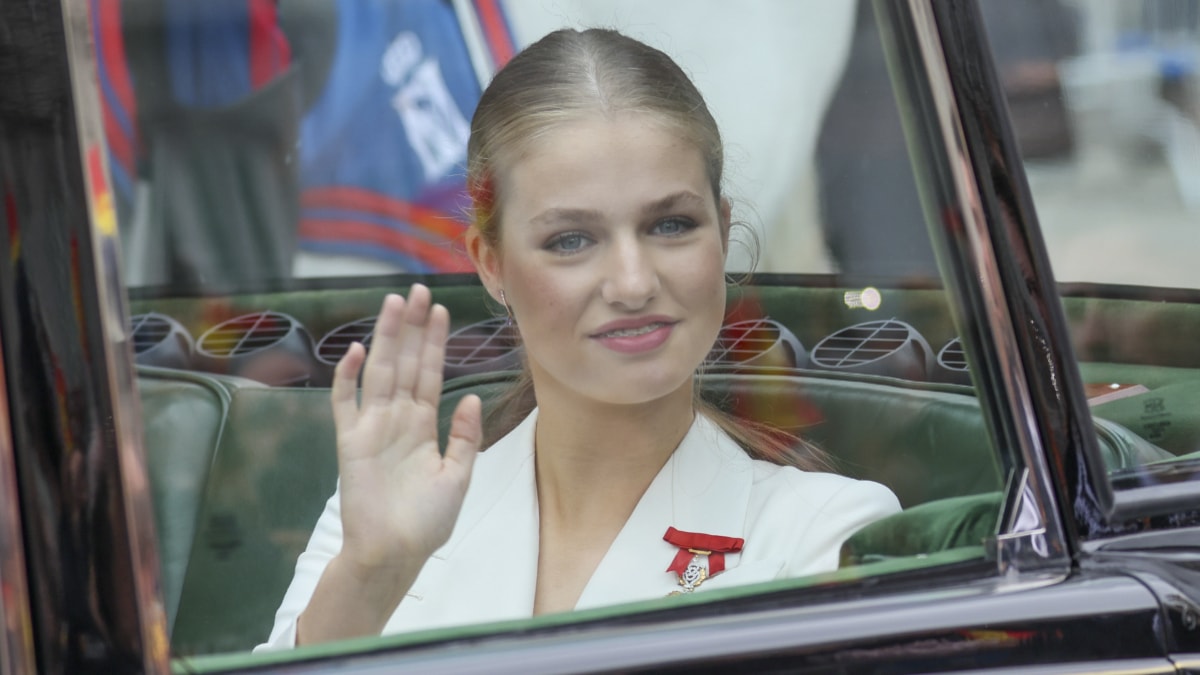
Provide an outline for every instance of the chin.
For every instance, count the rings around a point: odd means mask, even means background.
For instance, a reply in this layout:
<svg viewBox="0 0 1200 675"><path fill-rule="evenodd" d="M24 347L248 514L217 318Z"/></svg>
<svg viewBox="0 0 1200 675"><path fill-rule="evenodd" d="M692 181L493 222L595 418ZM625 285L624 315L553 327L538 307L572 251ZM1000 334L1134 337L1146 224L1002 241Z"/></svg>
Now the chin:
<svg viewBox="0 0 1200 675"><path fill-rule="evenodd" d="M593 398L615 405L641 405L664 399L686 388L690 394L691 387L694 377L694 371L688 371L682 379L677 372L669 376L653 377L644 372L635 377L625 378L600 391L596 391Z"/></svg>

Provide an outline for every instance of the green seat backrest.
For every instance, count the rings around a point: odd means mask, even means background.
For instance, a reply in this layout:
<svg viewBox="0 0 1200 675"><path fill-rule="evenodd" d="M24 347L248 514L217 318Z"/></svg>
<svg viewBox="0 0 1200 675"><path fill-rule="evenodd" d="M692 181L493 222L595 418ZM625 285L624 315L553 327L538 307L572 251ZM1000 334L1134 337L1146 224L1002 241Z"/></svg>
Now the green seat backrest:
<svg viewBox="0 0 1200 675"><path fill-rule="evenodd" d="M335 438L327 389L271 389L238 391L232 399L227 423L201 504L194 544L180 599L180 611L172 632L173 653L180 656L249 649L266 638L282 595L293 573L296 558L304 547L319 514L336 485Z"/></svg>
<svg viewBox="0 0 1200 675"><path fill-rule="evenodd" d="M770 422L785 428L800 424L799 435L816 443L829 454L840 474L884 483L894 491L905 508L932 501L999 490L1003 484L1001 469L977 399L971 394L900 382L888 384L836 377L821 377L814 375L802 377L734 375L712 375L705 377L704 395L734 413ZM1171 458L1171 454L1120 424L1105 419L1094 420L1104 465L1112 471Z"/></svg>
<svg viewBox="0 0 1200 675"><path fill-rule="evenodd" d="M1174 455L1184 455L1200 450L1200 389L1200 381L1192 380L1168 383L1161 386L1151 386L1149 391L1099 405L1093 409L1094 416L1119 424Z"/></svg>
<svg viewBox="0 0 1200 675"><path fill-rule="evenodd" d="M262 387L247 380L215 377L187 371L139 366L137 376L144 421L143 438L158 536L162 591L169 625L174 623L182 584L193 540L198 509L228 410L233 391L241 387Z"/></svg>
<svg viewBox="0 0 1200 675"><path fill-rule="evenodd" d="M232 399L226 427L208 478L180 600L180 611L170 638L175 655L207 654L248 649L265 640L280 602L315 523L336 485L337 471L334 429L328 389L270 389L236 391ZM471 390L490 401L507 385L508 379L485 378ZM442 406L442 417L447 420L458 398L447 397Z"/></svg>
<svg viewBox="0 0 1200 675"><path fill-rule="evenodd" d="M841 565L864 564L900 557L931 554L958 548L985 546L985 540L995 536L1003 497L1002 491L939 498L906 508L902 512L868 525L844 543L841 553ZM1119 425L1102 419L1096 419L1096 429L1106 464L1112 471L1177 457L1145 441Z"/></svg>
<svg viewBox="0 0 1200 675"><path fill-rule="evenodd" d="M944 498L998 490L1002 484L998 463L975 396L935 389L873 383L842 378L728 375L705 376L705 395L727 410L788 428L799 425L798 434L827 451L841 474L883 483L892 489L905 507Z"/></svg>

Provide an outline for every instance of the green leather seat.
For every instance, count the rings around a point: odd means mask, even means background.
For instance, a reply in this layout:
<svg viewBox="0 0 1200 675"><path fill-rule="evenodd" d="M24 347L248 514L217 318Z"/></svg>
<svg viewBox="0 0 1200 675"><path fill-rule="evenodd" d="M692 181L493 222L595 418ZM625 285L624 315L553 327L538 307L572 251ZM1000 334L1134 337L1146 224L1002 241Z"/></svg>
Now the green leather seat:
<svg viewBox="0 0 1200 675"><path fill-rule="evenodd" d="M841 553L842 566L864 564L894 558L930 554L953 549L983 546L986 540L996 535L1003 494L996 491L935 499L906 508L902 512L868 525L844 543ZM1152 463L1180 459L1112 422L1097 418L1095 424L1102 454L1109 470L1114 471Z"/></svg>
<svg viewBox="0 0 1200 675"><path fill-rule="evenodd" d="M234 390L246 387L263 387L248 380L215 377L187 371L139 366L137 373L144 422L143 437L158 539L162 589L169 626L175 621L181 587L193 541L198 510Z"/></svg>
<svg viewBox="0 0 1200 675"><path fill-rule="evenodd" d="M942 551L972 547L983 547L986 540L996 535L1003 494L998 491L986 493L941 499L912 507L868 525L853 535L842 545L841 566L865 564L896 558L931 554Z"/></svg>
<svg viewBox="0 0 1200 675"><path fill-rule="evenodd" d="M1116 423L1175 455L1184 455L1200 450L1200 391L1200 381L1191 380L1167 383L1160 386L1151 386L1148 392L1098 405L1092 411L1094 416ZM1126 381L1138 382L1135 375Z"/></svg>
<svg viewBox="0 0 1200 675"><path fill-rule="evenodd" d="M886 385L838 377L718 375L705 377L705 395L735 414L744 414L785 427L799 425L795 431L828 452L840 474L887 484L905 507L937 499L997 490L1002 483L1000 468L975 397L928 388Z"/></svg>
<svg viewBox="0 0 1200 675"><path fill-rule="evenodd" d="M328 389L270 389L237 391L231 401L229 414L199 511L195 539L181 592L180 610L172 631L173 653L182 656L249 649L266 638L279 603L293 573L296 558L303 549L320 512L336 486L336 451Z"/></svg>

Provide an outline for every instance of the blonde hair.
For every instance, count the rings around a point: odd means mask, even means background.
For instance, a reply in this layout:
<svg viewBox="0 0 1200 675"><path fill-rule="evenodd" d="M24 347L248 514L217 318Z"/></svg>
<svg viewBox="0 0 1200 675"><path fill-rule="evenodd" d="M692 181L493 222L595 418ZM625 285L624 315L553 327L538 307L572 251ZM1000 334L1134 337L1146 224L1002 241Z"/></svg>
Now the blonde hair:
<svg viewBox="0 0 1200 675"><path fill-rule="evenodd" d="M503 191L497 187L497 176L502 175L505 163L515 161L528 147L557 126L594 114L643 113L701 151L714 200L719 208L724 160L723 145L718 127L699 91L678 65L665 53L613 30L595 29L580 31L565 29L550 33L518 54L498 73L482 95L472 120L467 159L467 181L472 203L471 224L489 247L498 248L502 234ZM827 470L830 465L823 452L797 437L758 422L735 417L695 395L697 411L712 419L753 457L810 470ZM512 388L496 402L485 419L485 445L489 445L509 431L537 405L531 377L526 365Z"/></svg>

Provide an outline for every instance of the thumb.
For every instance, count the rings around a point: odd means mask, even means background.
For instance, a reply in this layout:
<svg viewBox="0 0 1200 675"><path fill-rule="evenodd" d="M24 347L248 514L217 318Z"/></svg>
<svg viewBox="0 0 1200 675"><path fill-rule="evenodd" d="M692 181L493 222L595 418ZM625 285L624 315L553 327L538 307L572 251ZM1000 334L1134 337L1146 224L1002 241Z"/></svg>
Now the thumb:
<svg viewBox="0 0 1200 675"><path fill-rule="evenodd" d="M481 401L478 396L473 394L465 396L458 404L451 421L445 459L461 466L465 473L469 474L482 443Z"/></svg>

